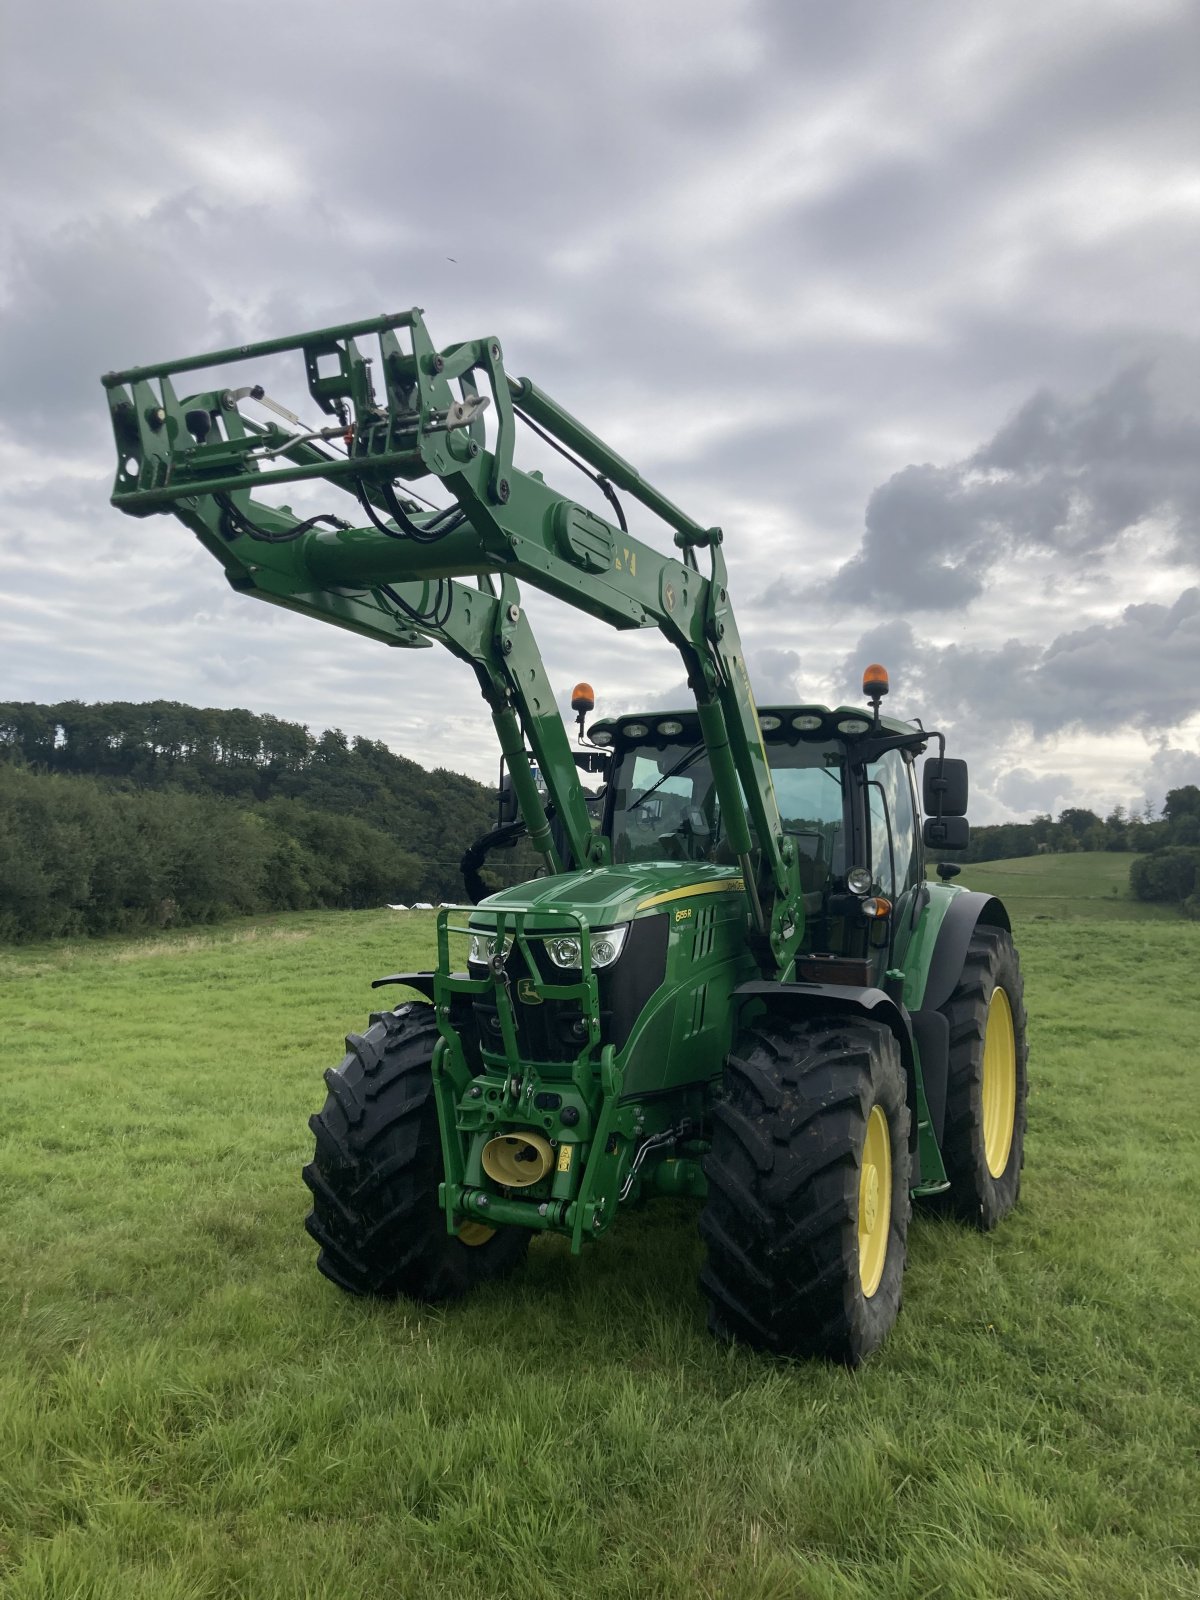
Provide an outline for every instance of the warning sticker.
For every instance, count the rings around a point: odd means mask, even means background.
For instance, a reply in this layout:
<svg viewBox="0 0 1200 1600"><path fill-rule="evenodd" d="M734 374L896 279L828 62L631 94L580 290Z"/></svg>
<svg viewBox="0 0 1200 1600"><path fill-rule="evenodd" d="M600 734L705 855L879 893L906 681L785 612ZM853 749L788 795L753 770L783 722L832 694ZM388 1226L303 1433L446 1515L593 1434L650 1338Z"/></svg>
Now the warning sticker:
<svg viewBox="0 0 1200 1600"><path fill-rule="evenodd" d="M557 1167L557 1172L566 1173L570 1171L573 1157L574 1146L570 1144L564 1144L560 1146Z"/></svg>

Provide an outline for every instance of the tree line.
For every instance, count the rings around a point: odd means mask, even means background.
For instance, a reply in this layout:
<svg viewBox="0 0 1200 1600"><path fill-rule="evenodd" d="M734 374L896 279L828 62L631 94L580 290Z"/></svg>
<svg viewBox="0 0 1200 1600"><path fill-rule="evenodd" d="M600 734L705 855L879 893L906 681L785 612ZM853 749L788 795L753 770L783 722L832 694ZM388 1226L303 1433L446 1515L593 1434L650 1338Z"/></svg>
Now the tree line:
<svg viewBox="0 0 1200 1600"><path fill-rule="evenodd" d="M376 742L329 729L315 736L307 727L243 710L200 709L172 702L87 704L73 701L55 705L0 703L0 939L10 940L208 921L231 914L328 906L356 907L462 898L458 863L465 845L494 824L492 793L468 777L442 769L428 771Z"/></svg>
<svg viewBox="0 0 1200 1600"><path fill-rule="evenodd" d="M69 703L0 703L0 939L11 940L210 921L229 914L463 898L459 861L465 846L494 825L492 792L466 776L443 769L427 770L374 741L328 729L314 736L306 726L243 710L203 709L168 701ZM1200 916L1200 787L1188 785L1169 791L1161 816L1117 808L1105 818L1085 807L973 830L970 847L954 857L969 862L1053 852L1112 850L1136 852L1130 886L1143 899L1176 902L1190 915Z"/></svg>
<svg viewBox="0 0 1200 1600"><path fill-rule="evenodd" d="M1148 802L1139 813L1118 806L1105 818L1086 808L1067 808L1055 819L1048 815L1036 816L1030 823L1009 823L973 828L968 849L947 854L958 861L979 862L1039 854L1084 851L1135 851L1138 857L1131 863L1130 882L1133 893L1143 900L1178 904L1186 916L1200 919L1200 787L1190 784L1168 791L1161 815L1156 817Z"/></svg>
<svg viewBox="0 0 1200 1600"><path fill-rule="evenodd" d="M999 860L1040 853L1069 853L1081 851L1149 852L1172 845L1200 845L1200 790L1193 784L1168 792L1162 814L1156 817L1148 801L1140 811L1117 805L1106 818L1087 808L1066 808L1054 819L1048 814L1035 816L1029 823L1013 822L972 828L970 846L954 858L965 861Z"/></svg>

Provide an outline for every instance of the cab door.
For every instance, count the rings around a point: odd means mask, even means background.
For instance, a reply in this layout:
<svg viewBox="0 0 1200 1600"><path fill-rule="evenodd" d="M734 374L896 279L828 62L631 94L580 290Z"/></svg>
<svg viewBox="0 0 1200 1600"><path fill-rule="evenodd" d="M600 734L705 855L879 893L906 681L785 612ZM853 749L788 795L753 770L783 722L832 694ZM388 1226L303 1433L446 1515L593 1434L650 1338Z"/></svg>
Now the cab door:
<svg viewBox="0 0 1200 1600"><path fill-rule="evenodd" d="M866 768L867 840L874 892L891 901L890 938L873 946L882 967L891 964L902 964L923 889L923 862L911 762L900 750L890 750Z"/></svg>

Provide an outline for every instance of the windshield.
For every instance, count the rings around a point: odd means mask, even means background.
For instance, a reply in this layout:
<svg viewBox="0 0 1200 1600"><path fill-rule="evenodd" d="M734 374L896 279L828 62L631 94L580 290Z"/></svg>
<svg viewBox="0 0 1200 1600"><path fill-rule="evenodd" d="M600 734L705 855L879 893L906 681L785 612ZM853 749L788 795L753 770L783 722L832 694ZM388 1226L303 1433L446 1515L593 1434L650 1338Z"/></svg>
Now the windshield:
<svg viewBox="0 0 1200 1600"><path fill-rule="evenodd" d="M665 741L652 747L625 747L613 772L612 833L614 862L686 860L736 864L726 839L708 757L702 745ZM845 872L843 764L841 747L833 741L802 741L795 744L769 742L766 747L784 830L797 842L805 889L819 888L830 875Z"/></svg>

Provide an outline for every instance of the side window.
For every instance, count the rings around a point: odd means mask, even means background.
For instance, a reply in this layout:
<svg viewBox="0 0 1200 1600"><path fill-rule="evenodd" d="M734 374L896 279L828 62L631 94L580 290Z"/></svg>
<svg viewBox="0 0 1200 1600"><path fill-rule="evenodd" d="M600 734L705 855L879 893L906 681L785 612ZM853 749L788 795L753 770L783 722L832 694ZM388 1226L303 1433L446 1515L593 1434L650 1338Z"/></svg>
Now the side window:
<svg viewBox="0 0 1200 1600"><path fill-rule="evenodd" d="M872 869L884 895L896 899L916 882L918 867L917 822L908 767L899 751L889 751L868 769L868 800Z"/></svg>
<svg viewBox="0 0 1200 1600"><path fill-rule="evenodd" d="M844 803L841 751L821 747L769 747L773 785L784 831L793 841L801 857L801 880L806 889L822 888L831 873L839 874L845 871Z"/></svg>

